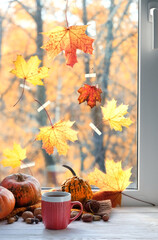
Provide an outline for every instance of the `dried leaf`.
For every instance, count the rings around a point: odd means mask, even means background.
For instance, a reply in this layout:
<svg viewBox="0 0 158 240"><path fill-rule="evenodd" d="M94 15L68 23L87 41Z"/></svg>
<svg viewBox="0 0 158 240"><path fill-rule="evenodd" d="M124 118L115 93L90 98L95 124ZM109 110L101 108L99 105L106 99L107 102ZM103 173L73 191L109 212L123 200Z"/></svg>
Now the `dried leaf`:
<svg viewBox="0 0 158 240"><path fill-rule="evenodd" d="M42 140L43 144L43 146L42 146L46 151L48 154L52 154L54 150L54 147L56 147L60 155L66 155L69 147L67 143L68 139L69 140L73 142L78 139L77 136L77 131L76 131L72 129L71 128L74 123L75 122L68 121L64 121L60 120L55 124L53 126L45 127L40 128L40 133L37 135L36 140Z"/></svg>
<svg viewBox="0 0 158 240"><path fill-rule="evenodd" d="M118 205L122 206L121 205L122 196L122 192L116 191L117 192L113 191L98 191L93 194L93 199L99 201L105 200L109 200L110 198L112 205L113 209L114 208Z"/></svg>
<svg viewBox="0 0 158 240"><path fill-rule="evenodd" d="M87 101L87 105L89 105L92 109L95 105L96 107L96 101L101 102L101 95L102 91L101 89L96 87L97 86L92 86L85 84L84 83L84 87L82 87L77 91L81 94L80 95L78 99L79 103L80 104L85 101Z"/></svg>
<svg viewBox="0 0 158 240"><path fill-rule="evenodd" d="M15 216L15 215L19 215L21 216L23 212L28 211L32 211L33 213L36 208L41 208L41 200L39 200L36 204L28 206L15 208L13 210L9 215L2 219L0 219L0 222Z"/></svg>
<svg viewBox="0 0 158 240"><path fill-rule="evenodd" d="M59 27L59 26L55 28L51 31L47 33L42 33L49 37L49 38L48 42L42 47L48 52L49 57L54 59L60 52L64 50L66 59L66 64L72 67L77 61L77 59L76 50L79 49L86 53L92 54L93 48L92 49L92 44L94 40L86 35L85 32L87 28L87 24L82 26L72 26L67 28L65 27Z"/></svg>
<svg viewBox="0 0 158 240"><path fill-rule="evenodd" d="M129 127L132 123L131 119L123 116L127 114L128 105L125 105L121 104L120 106L116 107L116 105L117 101L113 99L110 101L108 101L106 109L105 107L101 107L103 115L103 121L108 121L112 130L113 128L116 131L122 131L122 126L127 127Z"/></svg>
<svg viewBox="0 0 158 240"><path fill-rule="evenodd" d="M95 197L95 193L94 195L94 199L99 200L111 199L112 203L113 206L120 205L121 205L121 199L122 197L121 192L125 190L129 185L132 182L129 180L131 175L131 169L133 168L129 168L125 170L123 170L121 165L121 161L117 162L115 162L112 160L106 160L105 165L106 163L106 174L99 170L100 169L95 168L94 172L91 172L88 176L89 183L96 186L97 187L99 187L101 191L105 191L105 192L102 197L101 199L101 197L97 199Z"/></svg>
<svg viewBox="0 0 158 240"><path fill-rule="evenodd" d="M14 74L18 77L24 79L28 82L32 83L34 85L43 85L43 81L41 79L48 77L48 72L49 68L43 66L43 67L38 68L38 67L41 62L41 60L39 60L38 56L33 56L26 62L24 58L20 55L17 55L17 57L16 61L13 62L15 66L15 69L12 69L10 72Z"/></svg>
<svg viewBox="0 0 158 240"><path fill-rule="evenodd" d="M7 157L1 161L1 164L5 167L10 167L15 168L20 166L21 165L21 161L25 159L26 157L26 149L22 149L20 145L15 143L14 142L13 149L14 150L7 149L9 148L5 149L4 148L3 155L5 157Z"/></svg>

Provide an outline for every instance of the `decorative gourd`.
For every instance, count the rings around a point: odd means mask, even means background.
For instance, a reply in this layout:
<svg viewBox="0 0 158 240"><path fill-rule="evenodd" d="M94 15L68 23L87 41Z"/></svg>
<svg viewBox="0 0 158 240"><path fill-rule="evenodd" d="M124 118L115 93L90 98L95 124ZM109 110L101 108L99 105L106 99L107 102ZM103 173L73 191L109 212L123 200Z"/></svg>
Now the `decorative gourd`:
<svg viewBox="0 0 158 240"><path fill-rule="evenodd" d="M6 188L12 192L15 198L16 202L16 207L22 207L32 205L38 202L41 196L41 191L40 184L37 179L32 176L25 174L20 173L16 173L8 176L1 182L1 186L5 187Z"/></svg>
<svg viewBox="0 0 158 240"><path fill-rule="evenodd" d="M66 165L62 165L65 167L69 169L73 175L73 177L69 178L66 180L64 182L61 186L62 191L70 192L71 194L71 200L74 201L79 201L83 203L85 200L92 199L93 195L91 188L87 181L77 176L76 175L76 174L72 168Z"/></svg>
<svg viewBox="0 0 158 240"><path fill-rule="evenodd" d="M0 219L7 217L13 210L15 206L15 199L13 194L12 193L12 192L5 188L1 186L0 187Z"/></svg>

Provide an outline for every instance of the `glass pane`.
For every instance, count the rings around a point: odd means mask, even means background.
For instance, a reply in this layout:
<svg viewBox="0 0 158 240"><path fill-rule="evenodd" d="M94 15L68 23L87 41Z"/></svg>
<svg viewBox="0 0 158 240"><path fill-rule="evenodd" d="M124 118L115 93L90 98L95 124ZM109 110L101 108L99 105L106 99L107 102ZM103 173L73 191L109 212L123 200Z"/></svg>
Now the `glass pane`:
<svg viewBox="0 0 158 240"><path fill-rule="evenodd" d="M49 39L40 32L47 32L58 26L66 26L65 13L66 1L62 0L55 1L51 0L40 0L15 2L5 1L0 5L0 70L1 78L0 85L1 99L0 103L1 115L0 119L1 143L1 160L2 158L3 149L13 147L13 142L20 143L27 151L27 158L24 163L31 161L35 162L35 166L31 168L32 174L40 181L43 186L52 186L59 185L72 174L62 167L62 163L69 165L74 169L78 175L84 177L96 167L105 172L106 170L105 165L106 159L112 159L116 161L122 160L122 164L124 168L133 167L131 180L133 181L130 187L137 188L137 65L138 45L137 41L138 29L138 0L125 0L121 1L113 0L81 0L68 0L67 18L69 26L74 25L88 25L87 30L87 34L94 39L93 47L94 49L93 55L88 55L77 49L77 58L78 62L72 68L66 65L64 53L60 53L54 60L48 58L47 53L40 47ZM38 99L42 104L49 100L52 103L46 107L52 120L53 124L62 119L67 120L75 121L73 129L78 130L78 141L73 143L69 142L69 149L66 156L59 155L55 148L53 155L48 155L45 151L41 149L41 143L34 140L41 126L46 126L50 124L46 114L43 109L40 113L36 110L40 107L34 99ZM50 68L50 76L44 80L44 86L36 86L26 83L31 89L25 89L22 100L13 108L23 89L18 85L23 84L23 80L20 80L9 72L13 67L12 61L16 59L17 54L22 56L27 60L33 55L38 55L44 65ZM129 105L128 110L128 115L134 123L128 128L123 127L123 131L119 131L111 130L109 124L103 122L101 110L100 106L106 106L108 101L113 99L117 100L117 105L124 104ZM90 108L86 102L79 104L78 99L79 96L78 89L85 84L96 86L102 89L102 98L101 105L98 101L95 107ZM5 168L0 164L0 180L7 175L20 170L16 169ZM92 123L99 129L102 134L98 135L88 124ZM22 172L29 173L29 169L21 169ZM90 77L85 77L90 73L97 74Z"/></svg>

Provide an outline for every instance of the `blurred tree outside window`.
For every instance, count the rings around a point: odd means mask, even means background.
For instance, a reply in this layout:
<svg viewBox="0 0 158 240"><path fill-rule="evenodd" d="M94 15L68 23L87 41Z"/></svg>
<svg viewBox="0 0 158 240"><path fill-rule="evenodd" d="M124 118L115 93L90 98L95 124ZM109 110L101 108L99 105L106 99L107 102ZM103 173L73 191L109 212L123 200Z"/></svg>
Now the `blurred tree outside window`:
<svg viewBox="0 0 158 240"><path fill-rule="evenodd" d="M138 0L68 0L68 19L69 25L88 25L87 31L87 35L95 39L93 45L94 50L93 55L86 54L78 50L77 55L78 61L73 68L66 66L64 54L61 53L53 60L48 59L47 53L40 47L49 39L40 33L49 31L58 26L66 26L65 19L65 14L66 0L60 0L56 1L50 0L15 0L9 1L5 0L0 2L0 115L0 134L1 149L0 154L2 159L2 153L5 148L11 148L14 142L20 143L22 147L26 147L28 159L25 161L35 161L35 166L31 168L33 174L41 182L42 186L51 186L60 185L66 178L72 175L62 168L62 164L70 165L80 176L84 177L96 167L105 172L105 163L106 159L122 160L123 167L133 167L131 180L133 181L130 188L137 188L137 87L138 29ZM37 112L39 105L34 101L34 97L44 104L48 99L52 103L46 108L50 114L53 124L61 119L75 121L74 129L78 131L78 140L74 143L69 143L70 147L66 157L58 155L56 150L53 155L48 155L41 147L41 142L34 141L39 131L39 127L48 125L49 124L45 111ZM128 111L133 123L129 128L124 128L122 132L117 132L110 129L110 127L102 122L102 116L100 104L91 109L86 102L79 105L78 100L79 94L77 90L86 83L92 85L96 85L103 90L101 106L105 106L108 100L116 99L118 104L124 103L129 106ZM25 90L23 98L14 108L13 105L20 95L22 88L20 87L21 81L9 72L13 67L13 62L18 54L22 55L27 60L33 55L37 55L42 60L41 64L51 68L49 77L44 80L44 86L34 86L30 84L30 90ZM18 171L18 169L3 168L0 164L0 181L7 175ZM102 133L102 136L96 133L88 126L92 121ZM96 77L88 78L84 76L89 73L96 73ZM19 171L27 173L28 169L24 169Z"/></svg>

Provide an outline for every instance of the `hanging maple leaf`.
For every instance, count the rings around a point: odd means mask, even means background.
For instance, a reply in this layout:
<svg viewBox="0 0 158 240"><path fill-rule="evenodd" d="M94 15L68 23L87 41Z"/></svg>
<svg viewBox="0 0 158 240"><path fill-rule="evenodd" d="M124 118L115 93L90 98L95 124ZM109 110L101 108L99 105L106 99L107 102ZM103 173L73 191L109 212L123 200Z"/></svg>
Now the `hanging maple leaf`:
<svg viewBox="0 0 158 240"><path fill-rule="evenodd" d="M52 154L54 150L54 147L56 147L60 155L66 155L69 147L67 143L68 139L69 140L73 142L78 139L77 136L77 131L76 131L72 129L71 128L74 123L75 122L60 120L52 126L40 128L40 133L37 135L36 140L42 140L43 144L43 146L42 146L46 151L48 154Z"/></svg>
<svg viewBox="0 0 158 240"><path fill-rule="evenodd" d="M13 168L19 167L21 165L21 161L25 159L26 157L26 149L22 149L20 145L15 143L14 142L13 148L12 150L7 148L8 149L4 149L3 154L3 156L6 158L2 160L1 163L4 167L9 167L9 166Z"/></svg>
<svg viewBox="0 0 158 240"><path fill-rule="evenodd" d="M131 175L131 169L133 168L128 168L127 170L123 170L121 165L121 161L117 162L115 162L112 160L106 160L105 164L106 166L106 173L103 173L103 172L96 168L95 168L94 172L92 172L88 175L88 179L90 184L100 188L101 190L100 192L94 193L93 198L93 199L98 200L102 200L111 199L113 208L114 207L118 206L116 205L121 205L122 194L121 193L128 187L131 182L129 179L130 179Z"/></svg>
<svg viewBox="0 0 158 240"><path fill-rule="evenodd" d="M116 107L116 105L117 101L113 99L111 101L107 101L107 107L101 107L103 115L103 121L108 121L112 130L113 128L116 131L122 131L122 126L127 127L129 127L132 123L131 119L123 116L127 114L128 105L125 105L121 104L120 106Z"/></svg>
<svg viewBox="0 0 158 240"><path fill-rule="evenodd" d="M41 62L41 60L39 60L38 56L33 56L26 62L24 58L20 55L17 55L17 57L16 61L12 62L15 64L15 69L12 69L10 72L14 74L18 77L23 79L24 81L24 85L25 87L25 83L26 81L31 83L34 85L43 85L42 77L43 78L44 78L48 76L48 72L49 68L43 66L43 67L38 68L38 67ZM22 98L24 93L24 86L23 89L21 95L18 100L14 105L15 106Z"/></svg>
<svg viewBox="0 0 158 240"><path fill-rule="evenodd" d="M49 68L43 66L43 67L38 68L38 67L41 62L41 60L39 60L38 56L33 56L26 62L24 58L20 55L17 55L17 57L16 61L13 62L15 66L15 69L12 69L10 72L14 74L18 77L27 81L28 82L33 84L34 85L43 85L43 81L41 79L48 77L48 72Z"/></svg>
<svg viewBox="0 0 158 240"><path fill-rule="evenodd" d="M84 26L77 26L63 27L59 26L55 28L51 31L47 33L42 33L48 36L49 38L48 42L43 46L41 47L44 48L47 52L48 50L48 55L49 57L54 59L60 52L64 50L66 59L66 64L72 67L77 61L76 50L79 49L86 53L92 54L93 48L92 49L92 44L94 40L85 34L86 28L87 30L87 25L82 25Z"/></svg>
<svg viewBox="0 0 158 240"><path fill-rule="evenodd" d="M77 91L81 94L80 95L78 99L79 103L80 104L85 101L87 101L87 105L89 105L92 109L95 105L96 107L96 101L101 102L101 95L102 91L101 89L96 87L97 86L92 86L85 84L84 83L84 87L82 87Z"/></svg>

